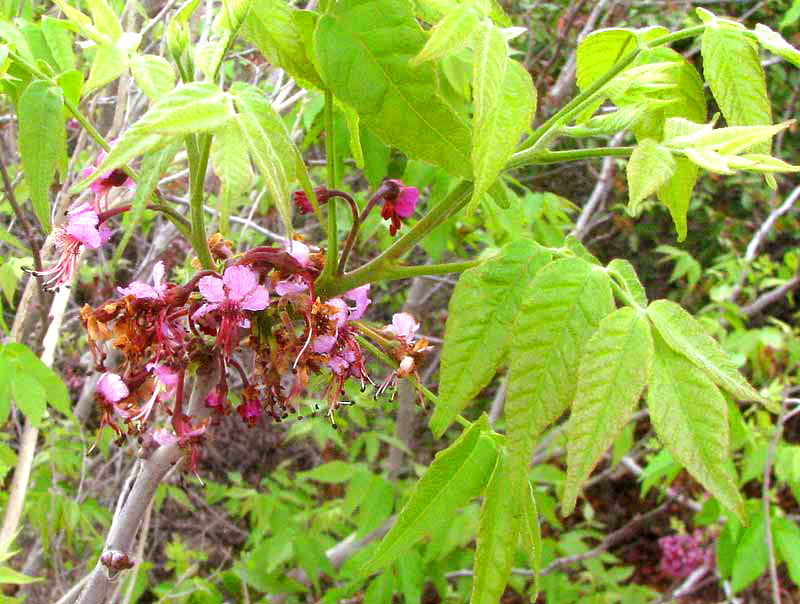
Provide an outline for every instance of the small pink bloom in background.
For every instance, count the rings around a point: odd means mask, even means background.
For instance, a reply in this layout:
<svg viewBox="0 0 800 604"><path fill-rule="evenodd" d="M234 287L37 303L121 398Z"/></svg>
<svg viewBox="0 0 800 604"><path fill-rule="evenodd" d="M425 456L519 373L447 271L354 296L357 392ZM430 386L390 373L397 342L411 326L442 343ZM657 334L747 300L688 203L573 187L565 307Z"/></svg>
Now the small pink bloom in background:
<svg viewBox="0 0 800 604"><path fill-rule="evenodd" d="M713 551L705 542L702 532L698 529L691 535L681 534L664 537L658 540L662 555L660 566L661 571L667 576L678 579L686 577L702 566L710 567L713 560Z"/></svg>
<svg viewBox="0 0 800 604"><path fill-rule="evenodd" d="M130 179L124 171L120 169L115 169L105 173L99 178L92 182L90 187L95 196L94 202L95 208L99 211L101 201L105 202L107 207L107 198L110 191L115 187L123 187L130 188L134 186L134 182ZM92 176L108 155L105 151L101 151L98 155L93 164L83 169L80 174L83 179Z"/></svg>
<svg viewBox="0 0 800 604"><path fill-rule="evenodd" d="M383 331L393 335L402 340L407 344L411 345L420 326L413 316L406 312L393 314L392 325L385 327Z"/></svg>
<svg viewBox="0 0 800 604"><path fill-rule="evenodd" d="M96 249L107 242L110 236L110 231L105 225L101 224L97 213L87 202L67 211L67 226L54 228L53 234L55 246L59 251L59 257L55 265L49 269L34 274L43 277L50 277L44 282L48 288L57 288L71 282L77 269L79 257L84 247Z"/></svg>
<svg viewBox="0 0 800 604"><path fill-rule="evenodd" d="M167 287L163 281L165 274L165 267L163 261L158 261L153 268L152 275L153 285L138 281L134 281L126 288L118 287L118 293L126 296L130 295L138 299L162 299Z"/></svg>
<svg viewBox="0 0 800 604"><path fill-rule="evenodd" d="M382 218L390 221L390 233L393 237L403 224L401 219L410 217L414 212L419 199L419 190L415 187L407 187L399 180L394 179L387 181L397 186L399 190L395 198L386 197L381 212Z"/></svg>
<svg viewBox="0 0 800 604"><path fill-rule="evenodd" d="M96 389L108 403L116 403L129 396L129 389L118 374L106 372L102 374L97 383Z"/></svg>
<svg viewBox="0 0 800 604"><path fill-rule="evenodd" d="M221 317L221 322L217 335L217 342L226 357L230 356L233 349L237 326L249 327L249 321L245 315L245 311L261 311L269 305L269 292L265 287L259 284L257 275L250 269L245 266L238 265L229 267L225 270L222 279L211 276L202 277L198 284L201 294L208 301L193 313L192 318L196 319L217 310Z"/></svg>

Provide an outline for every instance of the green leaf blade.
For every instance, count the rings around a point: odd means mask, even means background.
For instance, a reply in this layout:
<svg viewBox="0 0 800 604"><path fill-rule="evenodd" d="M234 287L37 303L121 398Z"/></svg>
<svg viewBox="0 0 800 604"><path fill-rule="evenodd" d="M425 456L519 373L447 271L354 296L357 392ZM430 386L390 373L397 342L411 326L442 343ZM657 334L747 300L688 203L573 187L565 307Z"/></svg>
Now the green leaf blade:
<svg viewBox="0 0 800 604"><path fill-rule="evenodd" d="M697 321L679 305L667 300L656 300L649 305L647 313L660 335L673 350L685 356L708 374L715 383L729 392L740 400L752 400L764 402L764 400L743 377L730 359L715 340L708 335Z"/></svg>
<svg viewBox="0 0 800 604"><path fill-rule="evenodd" d="M607 316L586 345L581 361L575 397L568 424L567 474L562 501L562 509L565 516L574 510L580 487L631 416L648 379L653 357L653 341L647 316L628 307L624 307Z"/></svg>
<svg viewBox="0 0 800 604"><path fill-rule="evenodd" d="M470 38L479 22L478 14L468 5L456 5L430 30L430 36L422 49L410 62L412 66L416 66L424 62L438 59L464 48L469 42Z"/></svg>
<svg viewBox="0 0 800 604"><path fill-rule="evenodd" d="M241 143L246 138L238 122L233 121L228 123L214 134L210 151L210 158L212 166L221 183L219 196L220 230L224 236L230 231L229 218L232 209L237 207L237 201L248 188L253 180L253 175L250 158L247 147Z"/></svg>
<svg viewBox="0 0 800 604"><path fill-rule="evenodd" d="M363 573L371 573L389 564L420 539L433 525L446 520L459 508L481 492L489 479L496 462L497 450L493 441L482 433L488 429L488 423L485 417L476 422L449 447L435 456L434 461L415 487L407 504L399 514L394 526L381 542L372 558L363 569Z"/></svg>
<svg viewBox="0 0 800 604"><path fill-rule="evenodd" d="M655 356L647 400L651 421L658 437L671 453L674 459L680 463L729 510L744 521L744 504L736 484L736 479L728 464L730 445L727 402L709 377L682 355L673 351L659 335L655 334Z"/></svg>
<svg viewBox="0 0 800 604"><path fill-rule="evenodd" d="M505 247L499 256L463 273L451 297L442 354L439 394L440 403L436 407L430 422L431 430L439 438L454 419L491 379L510 346L514 323L527 285L539 269L549 261L550 255L533 242L522 240Z"/></svg>
<svg viewBox="0 0 800 604"><path fill-rule="evenodd" d="M643 139L635 148L628 162L626 170L630 198L628 208L629 213L635 216L640 212L642 202L668 182L675 172L676 164L671 152L665 147L650 139Z"/></svg>
<svg viewBox="0 0 800 604"><path fill-rule="evenodd" d="M51 86L47 81L39 80L31 83L21 95L18 106L19 136L19 147L22 167L30 193L34 211L42 227L49 233L51 226L49 188L53 181L61 152L66 146L66 137L63 93L59 87Z"/></svg>

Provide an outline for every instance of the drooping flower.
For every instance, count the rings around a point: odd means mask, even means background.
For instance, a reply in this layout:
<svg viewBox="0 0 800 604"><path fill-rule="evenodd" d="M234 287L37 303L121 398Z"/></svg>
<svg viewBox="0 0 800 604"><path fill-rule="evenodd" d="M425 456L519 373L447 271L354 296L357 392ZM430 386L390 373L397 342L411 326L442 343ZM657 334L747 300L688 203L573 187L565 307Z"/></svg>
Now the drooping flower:
<svg viewBox="0 0 800 604"><path fill-rule="evenodd" d="M134 183L122 169L118 168L105 173L99 178L92 182L90 188L95 195L94 202L94 209L99 212L101 209L101 201L107 210L107 200L109 192L115 187L133 187ZM105 151L101 151L95 160L92 165L88 166L81 171L81 177L84 179L92 176L108 155Z"/></svg>
<svg viewBox="0 0 800 604"><path fill-rule="evenodd" d="M252 427L254 426L263 414L263 407L259 399L258 394L252 386L247 386L242 390L243 402L235 409L245 423Z"/></svg>
<svg viewBox="0 0 800 604"><path fill-rule="evenodd" d="M171 397L175 392L177 388L179 377L179 373L164 365L153 363L148 363L145 368L154 375L154 385L151 397L138 413L130 418L133 421L147 422L156 402L165 400Z"/></svg>
<svg viewBox="0 0 800 604"><path fill-rule="evenodd" d="M386 327L383 331L395 336L409 345L411 345L420 326L413 316L406 312L402 312L393 314L392 324Z"/></svg>
<svg viewBox="0 0 800 604"><path fill-rule="evenodd" d="M129 396L130 392L127 386L118 374L106 372L102 374L97 383L96 388L97 392L109 403L114 404Z"/></svg>
<svg viewBox="0 0 800 604"><path fill-rule="evenodd" d="M306 214L312 212L313 208L309 199L305 192L301 190L293 192L293 200L296 206L301 214Z"/></svg>
<svg viewBox="0 0 800 604"><path fill-rule="evenodd" d="M126 288L118 287L118 292L125 296L130 295L138 299L151 299L155 300L162 299L167 288L167 286L163 281L165 274L165 267L163 262L159 261L154 266L152 272L153 285L138 281L134 281Z"/></svg>
<svg viewBox="0 0 800 604"><path fill-rule="evenodd" d="M403 224L401 219L410 217L414 212L419 199L419 190L415 187L406 187L400 180L392 179L386 183L394 186L384 195L384 204L381 211L382 218L390 221L390 233L393 237Z"/></svg>
<svg viewBox="0 0 800 604"><path fill-rule="evenodd" d="M78 266L78 259L84 247L96 249L107 242L110 236L110 231L106 225L100 223L100 219L96 211L87 202L67 211L67 224L62 227L58 227L53 231L54 243L59 252L59 257L55 265L49 269L34 274L43 277L50 277L45 282L46 287L54 289L71 282Z"/></svg>
<svg viewBox="0 0 800 604"><path fill-rule="evenodd" d="M259 284L257 275L246 266L238 265L226 268L222 278L207 276L200 279L198 285L201 293L207 302L198 308L191 317L195 320L209 313L216 312L220 318L220 325L217 334L217 344L222 350L225 357L229 357L233 349L237 326L249 327L249 321L246 316L245 311L261 311L269 305L269 292L265 287Z"/></svg>

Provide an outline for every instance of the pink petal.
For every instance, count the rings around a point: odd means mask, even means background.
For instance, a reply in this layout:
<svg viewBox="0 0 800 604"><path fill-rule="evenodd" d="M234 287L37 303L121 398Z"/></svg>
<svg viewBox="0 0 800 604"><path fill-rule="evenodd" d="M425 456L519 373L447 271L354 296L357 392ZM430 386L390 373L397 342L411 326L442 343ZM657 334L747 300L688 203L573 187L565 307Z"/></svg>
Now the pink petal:
<svg viewBox="0 0 800 604"><path fill-rule="evenodd" d="M177 388L179 378L179 374L168 367L164 365L153 363L149 363L145 365L147 370L153 372L157 380L164 388L165 392L164 394L168 396Z"/></svg>
<svg viewBox="0 0 800 604"><path fill-rule="evenodd" d="M66 231L75 239L81 243L92 249L98 249L102 244L102 238L97 228L83 224L68 224Z"/></svg>
<svg viewBox="0 0 800 604"><path fill-rule="evenodd" d="M368 295L370 288L370 284L366 284L362 286L346 292L343 296L347 299L354 301L356 304L356 309L350 311L349 318L352 320L359 320L364 314L371 301Z"/></svg>
<svg viewBox="0 0 800 604"><path fill-rule="evenodd" d="M282 296L300 293L308 289L307 284L298 276L291 277L293 278L280 281L275 285L275 292L280 296Z"/></svg>
<svg viewBox="0 0 800 604"><path fill-rule="evenodd" d="M160 293L148 284L134 280L127 288L118 287L118 292L125 296L131 295L138 299L160 299Z"/></svg>
<svg viewBox="0 0 800 604"><path fill-rule="evenodd" d="M326 304L336 309L332 318L336 323L338 328L344 327L349 315L349 310L347 305L341 298L332 298L327 301Z"/></svg>
<svg viewBox="0 0 800 604"><path fill-rule="evenodd" d="M257 276L252 270L245 266L239 265L233 266L226 269L223 276L223 280L228 292L228 298L233 301L243 301L248 294L257 286L258 282Z"/></svg>
<svg viewBox="0 0 800 604"><path fill-rule="evenodd" d="M166 288L163 284L163 279L165 275L165 266L163 261L158 261L154 266L152 272L153 282L153 286L154 290L159 292L163 292Z"/></svg>
<svg viewBox="0 0 800 604"><path fill-rule="evenodd" d="M160 429L153 432L153 438L160 446L166 446L174 444L178 442L179 438L170 431L164 429Z"/></svg>
<svg viewBox="0 0 800 604"><path fill-rule="evenodd" d="M115 403L129 396L129 390L127 386L119 375L112 373L103 373L97 383L97 389L100 393L108 402Z"/></svg>
<svg viewBox="0 0 800 604"><path fill-rule="evenodd" d="M101 224L98 228L99 233L100 237L101 245L103 245L109 240L111 235L111 231L106 224Z"/></svg>
<svg viewBox="0 0 800 604"><path fill-rule="evenodd" d="M206 300L213 303L219 303L225 300L226 297L223 286L223 281L217 277L209 276L205 276L200 279L198 283L199 290Z"/></svg>
<svg viewBox="0 0 800 604"><path fill-rule="evenodd" d="M395 203L395 211L398 216L405 218L411 216L414 212L419 199L419 190L415 187L402 187Z"/></svg>
<svg viewBox="0 0 800 604"><path fill-rule="evenodd" d="M301 266L306 267L308 266L310 258L310 250L308 246L299 241L293 240L289 242L287 249L288 254L294 258Z"/></svg>
<svg viewBox="0 0 800 604"><path fill-rule="evenodd" d="M244 298L241 302L241 306L244 310L257 311L262 310L268 306L269 302L269 293L264 286L258 285L251 291Z"/></svg>
<svg viewBox="0 0 800 604"><path fill-rule="evenodd" d="M192 315L192 319L197 319L219 308L219 304L214 303L210 304L204 304L197 309Z"/></svg>
<svg viewBox="0 0 800 604"><path fill-rule="evenodd" d="M392 325L387 328L388 332L393 334L409 343L413 340L415 334L419 328L419 325L411 314L404 312L393 314Z"/></svg>
<svg viewBox="0 0 800 604"><path fill-rule="evenodd" d="M336 341L336 337L325 335L321 335L316 338L313 343L312 346L313 351L318 354L327 354L333 347Z"/></svg>
<svg viewBox="0 0 800 604"><path fill-rule="evenodd" d="M348 361L338 356L331 359L328 364L332 371L338 375L342 375L346 373L349 367Z"/></svg>

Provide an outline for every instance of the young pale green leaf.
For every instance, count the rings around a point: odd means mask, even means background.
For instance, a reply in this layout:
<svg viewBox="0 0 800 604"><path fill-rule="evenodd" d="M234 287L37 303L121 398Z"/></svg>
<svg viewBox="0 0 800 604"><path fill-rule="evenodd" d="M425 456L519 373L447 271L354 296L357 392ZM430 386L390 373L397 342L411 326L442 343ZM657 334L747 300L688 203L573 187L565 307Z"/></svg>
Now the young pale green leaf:
<svg viewBox="0 0 800 604"><path fill-rule="evenodd" d="M479 79L473 84L475 103L473 145L471 157L474 177L474 189L472 198L468 208L468 213L474 209L481 197L494 183L513 153L522 135L529 127L536 108L536 92L529 74L523 66L515 61L506 58L507 66L500 82L488 82L486 76L491 70L487 68L482 76L474 75ZM487 95L483 93L499 84L498 89Z"/></svg>
<svg viewBox="0 0 800 604"><path fill-rule="evenodd" d="M706 333L699 322L680 306L668 300L655 300L649 305L647 313L660 335L673 350L687 357L690 361L708 374L714 382L740 400L765 401L752 387L738 371L732 361L715 340Z"/></svg>
<svg viewBox="0 0 800 604"><path fill-rule="evenodd" d="M579 364L583 348L603 318L614 310L614 305L609 278L601 267L596 267L579 258L563 258L550 263L538 272L527 288L514 326L510 354L509 384L505 408L509 454L515 474L527 480L527 472L532 458L535 438L549 425L562 415L574 398Z"/></svg>
<svg viewBox="0 0 800 604"><path fill-rule="evenodd" d="M215 130L232 118L233 113L226 94L216 85L210 82L194 82L180 85L152 106L131 129L142 134L155 133L172 136L176 136Z"/></svg>
<svg viewBox="0 0 800 604"><path fill-rule="evenodd" d="M63 91L65 100L71 101L76 106L80 101L84 83L82 73L77 70L70 70L61 73L56 77L56 81Z"/></svg>
<svg viewBox="0 0 800 604"><path fill-rule="evenodd" d="M587 137L613 134L630 128L636 125L652 107L652 102L641 102L621 106L613 112L593 117L581 124L564 128L564 132L573 137Z"/></svg>
<svg viewBox="0 0 800 604"><path fill-rule="evenodd" d="M156 102L166 95L174 88L176 76L173 67L162 57L155 55L135 55L131 60L131 72L136 83L152 102Z"/></svg>
<svg viewBox="0 0 800 604"><path fill-rule="evenodd" d="M2 584L17 585L22 585L34 583L43 580L40 578L32 577L19 572L9 567L0 565L0 581Z"/></svg>
<svg viewBox="0 0 800 604"><path fill-rule="evenodd" d="M480 20L478 13L467 4L457 4L430 30L430 36L421 51L410 61L411 65L415 66L427 61L435 60L464 48L468 43Z"/></svg>
<svg viewBox="0 0 800 604"><path fill-rule="evenodd" d="M319 89L325 88L322 81L308 54L306 45L294 15L299 12L292 8L283 0L256 0L252 4L241 28L241 34L249 42L256 46L271 63L284 69L297 80Z"/></svg>
<svg viewBox="0 0 800 604"><path fill-rule="evenodd" d="M679 241L683 241L687 234L687 220L686 216L689 208L692 192L698 176L698 167L687 158L677 157L675 161L675 170L669 180L660 187L657 192L658 199L666 206L669 211L676 229Z"/></svg>
<svg viewBox="0 0 800 604"><path fill-rule="evenodd" d="M484 416L468 429L448 448L436 454L434 461L416 485L408 502L401 511L394 526L380 543L372 558L363 569L363 573L372 573L395 560L429 531L431 527L452 517L455 512L483 490L489 480L497 459L497 449L493 440L484 433L488 431L488 420Z"/></svg>
<svg viewBox="0 0 800 604"><path fill-rule="evenodd" d="M122 237L114 252L112 259L112 266L116 266L119 261L136 229L140 227L146 206L156 188L162 176L172 162L182 145L182 140L174 140L163 148L153 153L148 154L143 158L140 168L134 194L130 203L131 207L130 213L125 218L126 223Z"/></svg>
<svg viewBox="0 0 800 604"><path fill-rule="evenodd" d="M694 164L711 172L721 174L733 174L734 172L730 167L725 158L715 151L703 149L684 148L683 151L689 160Z"/></svg>
<svg viewBox="0 0 800 604"><path fill-rule="evenodd" d="M128 69L129 63L129 58L128 54L116 46L98 46L93 59L88 78L85 85L86 92L90 93L115 80Z"/></svg>
<svg viewBox="0 0 800 604"><path fill-rule="evenodd" d="M642 306L647 306L647 298L645 290L639 279L633 266L630 262L624 259L613 259L608 265L608 270L610 274L618 276L622 283L631 295L636 303Z"/></svg>
<svg viewBox="0 0 800 604"><path fill-rule="evenodd" d="M430 422L431 429L437 437L441 436L454 419L493 377L498 366L506 355L514 332L513 326L528 285L535 275L550 259L550 255L533 241L519 240L505 247L500 255L479 266L467 270L460 277L450 301L442 354L439 399Z"/></svg>
<svg viewBox="0 0 800 604"><path fill-rule="evenodd" d="M96 29L108 37L113 44L121 37L123 30L118 18L106 0L86 0Z"/></svg>
<svg viewBox="0 0 800 604"><path fill-rule="evenodd" d="M736 126L713 129L714 119L712 122L704 125L700 128L682 135L671 137L668 141L669 146L680 149L686 147L691 147L700 150L713 150L723 155L729 155L738 154L763 142L771 140L773 136L793 125L793 120L766 126Z"/></svg>
<svg viewBox="0 0 800 604"><path fill-rule="evenodd" d="M223 37L226 33L235 35L242 26L245 19L253 4L253 0L223 0L222 5L212 26L213 31Z"/></svg>
<svg viewBox="0 0 800 604"><path fill-rule="evenodd" d="M576 57L576 79L579 90L583 91L604 75L620 60L637 47L637 39L635 31L619 28L610 28L595 31L588 35L578 46Z"/></svg>
<svg viewBox="0 0 800 604"><path fill-rule="evenodd" d="M562 509L565 516L573 512L580 488L602 456L628 421L648 380L653 358L653 341L649 323L645 314L625 306L605 317L586 345L581 358L575 397L571 410L567 433L567 475L562 498Z"/></svg>
<svg viewBox="0 0 800 604"><path fill-rule="evenodd" d="M65 0L54 0L54 2L64 13L70 22L79 29L84 36L101 46L107 46L112 45L110 38L106 35L100 32L93 24L91 18L79 10L73 7Z"/></svg>
<svg viewBox="0 0 800 604"><path fill-rule="evenodd" d="M743 35L742 31L712 23L705 28L702 38L701 46L704 76L729 126L768 125L772 123L771 109L766 87L766 78L760 62L755 43ZM767 142L763 142L754 151L769 154L771 145Z"/></svg>
<svg viewBox="0 0 800 604"><path fill-rule="evenodd" d="M41 30L49 49L61 71L75 70L76 66L76 61L72 46L72 33L67 22L49 17L43 16L41 22Z"/></svg>
<svg viewBox="0 0 800 604"><path fill-rule="evenodd" d="M66 137L63 92L60 88L42 80L36 80L29 85L21 95L17 109L19 128L19 148L23 171L28 187L34 211L42 227L49 232L50 228L50 207L49 188L53 181L61 152L66 144Z"/></svg>
<svg viewBox="0 0 800 604"><path fill-rule="evenodd" d="M411 157L443 167L455 175L471 178L470 160L471 138L469 126L439 93L435 66L428 62L412 68L407 61L423 48L426 38L412 12L410 3L388 3L377 0L344 0L337 3L332 11L320 18L314 37L316 59L325 83L338 99L352 106L359 114L363 124L385 143L394 146Z"/></svg>
<svg viewBox="0 0 800 604"><path fill-rule="evenodd" d="M728 165L735 168L758 172L769 173L793 173L800 172L800 166L790 164L780 159L768 155L760 154L743 154L743 155L726 158Z"/></svg>
<svg viewBox="0 0 800 604"><path fill-rule="evenodd" d="M338 108L341 110L345 117L347 125L349 137L349 144L350 150L357 167L362 170L365 168L363 147L361 143L360 124L360 119L357 112L351 106L341 103L337 103Z"/></svg>
<svg viewBox="0 0 800 604"><path fill-rule="evenodd" d="M241 143L246 138L238 122L233 121L228 123L215 133L211 144L210 157L214 171L220 180L221 186L219 196L220 230L224 236L229 233L229 217L232 209L236 207L238 201L243 193L248 189L253 178L251 163L247 147Z"/></svg>
<svg viewBox="0 0 800 604"><path fill-rule="evenodd" d="M774 54L782 57L797 67L800 67L800 51L789 43L777 32L771 29L767 25L760 24L756 24L754 32L757 40L760 45Z"/></svg>
<svg viewBox="0 0 800 604"><path fill-rule="evenodd" d="M514 505L514 493L511 482L510 464L505 454L501 452L484 495L477 535L471 599L471 604L497 604L505 590L515 557L520 531L520 515L515 514Z"/></svg>
<svg viewBox="0 0 800 604"><path fill-rule="evenodd" d="M685 357L672 350L656 332L655 337L655 356L651 378L648 386L647 403L652 424L659 438L675 459L729 510L744 523L744 505L729 463L730 447L727 402L709 377Z"/></svg>
<svg viewBox="0 0 800 604"><path fill-rule="evenodd" d="M641 210L641 205L644 200L666 184L673 175L676 168L675 161L670 150L651 139L645 139L640 141L629 159L626 169L629 192L628 212L636 217Z"/></svg>
<svg viewBox="0 0 800 604"><path fill-rule="evenodd" d="M760 513L749 519L749 523L736 546L733 562L731 578L731 587L734 593L738 593L750 585L766 572L768 564L768 552L765 537L764 515Z"/></svg>
<svg viewBox="0 0 800 604"><path fill-rule="evenodd" d="M291 230L292 207L290 201L288 182L287 176L282 159L278 154L260 120L252 113L236 114L235 119L258 169L264 179L268 189L287 229Z"/></svg>

